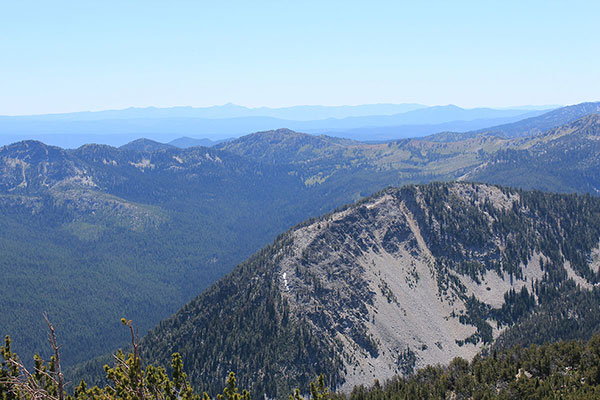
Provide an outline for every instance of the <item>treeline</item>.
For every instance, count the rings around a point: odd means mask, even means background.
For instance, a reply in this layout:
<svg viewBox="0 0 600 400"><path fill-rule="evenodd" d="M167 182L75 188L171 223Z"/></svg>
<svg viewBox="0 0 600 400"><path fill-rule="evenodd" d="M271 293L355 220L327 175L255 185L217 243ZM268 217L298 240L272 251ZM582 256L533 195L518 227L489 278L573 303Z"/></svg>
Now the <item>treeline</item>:
<svg viewBox="0 0 600 400"><path fill-rule="evenodd" d="M376 380L370 388L362 385L354 388L350 394L331 392L327 389L323 375L306 387L296 390L289 396L290 400L303 400L302 393L310 393L310 399L318 400L450 399L597 399L600 395L600 334L596 334L588 342L578 341L562 342L525 347L516 346L510 349L477 356L470 362L457 357L447 366L430 366L419 370L409 377L396 377L382 384ZM104 366L109 384L102 388L97 386L90 388L82 381L71 391L67 390L60 366L59 348L51 325L50 341L55 352L47 364L36 354L34 368L30 371L25 368L16 354L12 352L10 338L6 337L5 344L0 349L3 361L0 365L0 400L210 400L208 393L197 393L190 384L184 371L182 357L177 353L173 354L169 375L165 368L151 365L144 366L140 354L139 343L131 322L123 319L123 324L130 328L132 343L132 353L126 355L121 351L114 355L114 367ZM250 392L238 388L235 374L230 372L222 393L215 397L220 400L251 400ZM256 397L263 397L259 392Z"/></svg>

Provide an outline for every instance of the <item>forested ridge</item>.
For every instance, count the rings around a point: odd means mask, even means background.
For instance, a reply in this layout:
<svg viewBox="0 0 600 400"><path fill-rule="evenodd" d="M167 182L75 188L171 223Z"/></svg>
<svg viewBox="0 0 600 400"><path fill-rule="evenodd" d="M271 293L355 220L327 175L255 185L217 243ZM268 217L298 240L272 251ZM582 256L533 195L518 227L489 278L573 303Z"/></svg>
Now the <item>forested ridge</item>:
<svg viewBox="0 0 600 400"><path fill-rule="evenodd" d="M484 156L484 163L481 168L474 170L467 174L468 179L485 182L491 182L508 186L526 188L534 188L542 190L560 192L573 192L597 194L600 187L597 159L600 152L600 145L598 141L600 134L600 114L591 114L576 120L566 125L546 132L532 138L527 138L515 141L518 145L500 149L496 152L489 153Z"/></svg>

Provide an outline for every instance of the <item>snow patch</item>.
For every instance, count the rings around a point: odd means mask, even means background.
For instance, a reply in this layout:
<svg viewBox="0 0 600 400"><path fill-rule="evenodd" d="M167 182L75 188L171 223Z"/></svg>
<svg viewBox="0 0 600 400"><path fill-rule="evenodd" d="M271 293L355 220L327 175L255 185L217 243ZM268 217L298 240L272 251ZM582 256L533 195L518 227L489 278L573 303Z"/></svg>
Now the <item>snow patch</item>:
<svg viewBox="0 0 600 400"><path fill-rule="evenodd" d="M283 272L282 277L284 286L286 291L290 291L289 283L287 279L287 273L285 272Z"/></svg>

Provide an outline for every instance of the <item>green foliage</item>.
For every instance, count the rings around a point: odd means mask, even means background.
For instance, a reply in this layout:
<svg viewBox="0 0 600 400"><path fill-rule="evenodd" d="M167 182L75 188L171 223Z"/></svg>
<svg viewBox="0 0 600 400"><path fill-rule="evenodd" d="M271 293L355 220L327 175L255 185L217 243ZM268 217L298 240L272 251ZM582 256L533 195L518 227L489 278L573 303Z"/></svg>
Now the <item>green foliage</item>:
<svg viewBox="0 0 600 400"><path fill-rule="evenodd" d="M231 371L227 379L227 385L224 389L222 394L217 395L218 400L250 400L250 396L249 392L245 390L241 393L239 393L236 385L236 381L235 374Z"/></svg>
<svg viewBox="0 0 600 400"><path fill-rule="evenodd" d="M395 377L381 385L377 379L371 387L356 386L349 395L328 391L323 374L308 385L311 400L441 399L455 398L460 399L596 399L600 394L600 335L595 335L588 342L577 341L561 342L525 347L517 346L503 350L495 350L486 355L478 355L470 362L457 357L447 366L428 366L407 377ZM206 392L201 395L194 391L187 378L181 356L176 352L172 356L170 377L164 368L151 365L144 367L138 353L138 343L130 321L124 320L123 324L130 328L134 351L126 356L121 350L114 357L115 363L113 367L105 366L105 372L110 383L102 388L96 386L91 388L83 381L70 393L60 392L58 367L54 359L47 364L36 355L34 373L29 373L12 350L9 337L1 348L3 361L0 367L0 399L8 400L211 400ZM251 400L250 393L244 389L240 392L235 373L229 372L223 392L215 397L219 400ZM299 389L295 389L288 400L304 400Z"/></svg>
<svg viewBox="0 0 600 400"><path fill-rule="evenodd" d="M0 399L5 400L18 400L18 393L10 391L11 386L10 381L11 378L16 378L19 374L19 370L17 366L9 361L12 359L17 358L16 354L11 351L11 340L8 334L5 338L5 342L4 346L0 347L0 352L2 356L2 362L0 366Z"/></svg>
<svg viewBox="0 0 600 400"><path fill-rule="evenodd" d="M138 350L139 344L130 320L122 319L122 323L130 328L133 348L133 352L126 355L120 350L114 355L114 367L105 366L104 368L109 384L102 388L95 386L90 389L83 379L70 394L62 391L63 383L55 357L47 364L38 356L34 356L34 368L31 374L15 354L11 352L10 337L6 337L5 345L0 349L4 360L0 366L0 399L5 400L196 400L211 400L207 393L200 395L195 393L187 379L181 356L177 352L172 355L171 370L172 379L167 373L165 368L149 365L144 368ZM237 386L235 375L232 371L228 377L222 394L215 396L219 400L250 400L250 393L244 389L241 393Z"/></svg>

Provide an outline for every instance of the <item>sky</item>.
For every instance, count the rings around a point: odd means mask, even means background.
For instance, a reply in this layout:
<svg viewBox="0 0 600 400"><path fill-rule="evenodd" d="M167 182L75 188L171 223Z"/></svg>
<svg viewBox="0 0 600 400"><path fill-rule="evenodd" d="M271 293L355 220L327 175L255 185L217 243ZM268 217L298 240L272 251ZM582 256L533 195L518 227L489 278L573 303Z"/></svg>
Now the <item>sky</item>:
<svg viewBox="0 0 600 400"><path fill-rule="evenodd" d="M203 1L101 0L54 1L0 0L0 115L36 114L135 107L205 106L232 103L253 107L277 107L308 104L347 105L378 103L419 103L429 105L455 104L464 107L499 107L536 104L569 104L600 100L599 1L590 1L374 1L258 1Z"/></svg>

